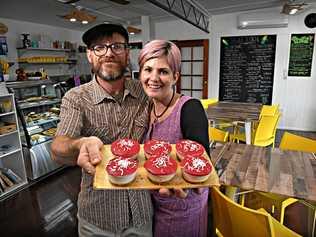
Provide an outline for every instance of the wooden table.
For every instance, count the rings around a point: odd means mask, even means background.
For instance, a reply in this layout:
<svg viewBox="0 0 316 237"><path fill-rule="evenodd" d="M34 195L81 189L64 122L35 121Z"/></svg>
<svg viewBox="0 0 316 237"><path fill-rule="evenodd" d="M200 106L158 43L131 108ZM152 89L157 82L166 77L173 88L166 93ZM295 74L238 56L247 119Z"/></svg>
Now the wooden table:
<svg viewBox="0 0 316 237"><path fill-rule="evenodd" d="M214 150L211 154L211 159L218 172L221 184L238 187L247 190L253 190L273 193L310 201L316 201L316 161L315 154L295 151L287 151L276 148L254 146L250 145L233 143L226 143L225 145Z"/></svg>
<svg viewBox="0 0 316 237"><path fill-rule="evenodd" d="M231 121L231 122L235 121L239 121L244 122L246 139L246 144L251 144L251 129L253 121L258 121L262 106L262 104L256 103L250 103L230 102L219 102L213 105L210 105L206 111L208 119L213 121L220 120Z"/></svg>

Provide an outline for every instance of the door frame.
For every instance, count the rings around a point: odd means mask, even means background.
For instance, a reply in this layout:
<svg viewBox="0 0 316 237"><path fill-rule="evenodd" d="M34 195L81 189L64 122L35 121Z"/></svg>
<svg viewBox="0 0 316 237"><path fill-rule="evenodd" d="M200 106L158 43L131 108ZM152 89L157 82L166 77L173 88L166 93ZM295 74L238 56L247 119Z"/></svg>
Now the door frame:
<svg viewBox="0 0 316 237"><path fill-rule="evenodd" d="M201 39L199 40L189 40L173 41L179 48L181 52L181 48L184 47L197 47L202 46L203 48L203 81L202 97L203 99L208 98L208 77L209 57L209 40L207 39ZM176 85L177 87L177 92L180 93L181 85L181 73Z"/></svg>

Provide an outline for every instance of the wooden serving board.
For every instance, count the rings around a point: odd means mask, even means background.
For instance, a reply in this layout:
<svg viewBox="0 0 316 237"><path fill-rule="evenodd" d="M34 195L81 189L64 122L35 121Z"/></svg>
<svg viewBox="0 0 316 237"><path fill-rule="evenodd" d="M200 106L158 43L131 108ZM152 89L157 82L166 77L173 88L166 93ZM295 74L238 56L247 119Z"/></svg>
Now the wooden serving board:
<svg viewBox="0 0 316 237"><path fill-rule="evenodd" d="M93 185L95 189L159 189L163 187L166 188L193 188L202 187L219 186L219 179L215 170L212 164L212 171L210 177L204 183L193 184L185 181L182 176L180 166L179 167L180 162L176 157L175 145L173 143L172 148L171 157L177 160L178 166L177 171L175 177L171 181L161 184L154 183L149 180L147 176L147 172L143 166L146 159L144 155L143 146L142 144L138 157L139 163L139 167L137 171L137 175L135 179L132 183L122 186L111 184L108 178L108 175L106 171L106 165L110 159L114 158L114 156L111 152L110 145L104 145L103 150L102 148L103 160L97 166ZM204 155L208 158L207 154Z"/></svg>

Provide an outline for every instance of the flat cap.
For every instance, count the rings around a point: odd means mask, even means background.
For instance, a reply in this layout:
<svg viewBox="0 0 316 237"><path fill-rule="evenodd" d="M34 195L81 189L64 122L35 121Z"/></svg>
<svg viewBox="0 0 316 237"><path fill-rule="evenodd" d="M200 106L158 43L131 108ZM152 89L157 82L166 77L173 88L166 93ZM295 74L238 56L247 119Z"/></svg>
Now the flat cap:
<svg viewBox="0 0 316 237"><path fill-rule="evenodd" d="M84 33L82 37L82 41L88 46L86 47L90 47L93 42L102 37L109 37L113 35L113 33L117 33L121 35L125 38L127 43L129 42L129 38L127 30L121 25L119 24L99 24L89 29Z"/></svg>

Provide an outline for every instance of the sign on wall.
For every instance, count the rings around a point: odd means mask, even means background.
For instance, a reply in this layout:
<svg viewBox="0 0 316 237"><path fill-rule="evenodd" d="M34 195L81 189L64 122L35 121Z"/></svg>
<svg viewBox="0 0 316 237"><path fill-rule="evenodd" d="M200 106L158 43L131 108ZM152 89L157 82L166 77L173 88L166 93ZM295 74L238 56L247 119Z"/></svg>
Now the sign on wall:
<svg viewBox="0 0 316 237"><path fill-rule="evenodd" d="M313 58L314 43L315 35L313 34L292 34L291 37L290 54L289 61L288 76L303 77L310 77L311 75L312 60Z"/></svg>
<svg viewBox="0 0 316 237"><path fill-rule="evenodd" d="M251 102L256 103L271 104L272 99L273 81L275 57L276 35L257 35L255 36L221 37L220 77L219 96L219 101Z"/></svg>

